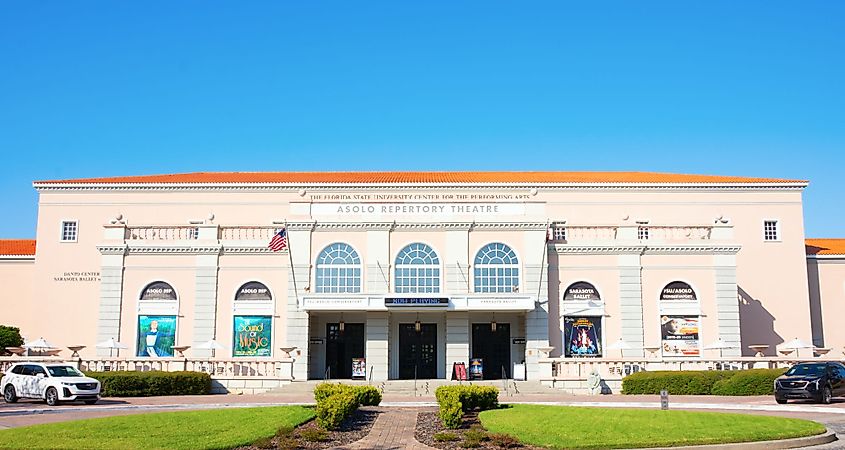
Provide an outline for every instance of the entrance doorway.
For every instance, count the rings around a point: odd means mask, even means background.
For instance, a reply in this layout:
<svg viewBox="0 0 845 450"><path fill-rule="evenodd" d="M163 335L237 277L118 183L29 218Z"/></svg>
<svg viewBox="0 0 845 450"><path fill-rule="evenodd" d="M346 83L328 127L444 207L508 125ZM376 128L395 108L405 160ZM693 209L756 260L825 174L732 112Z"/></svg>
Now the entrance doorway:
<svg viewBox="0 0 845 450"><path fill-rule="evenodd" d="M432 379L437 378L437 324L421 324L420 331L416 331L415 324L399 324L399 379Z"/></svg>
<svg viewBox="0 0 845 450"><path fill-rule="evenodd" d="M344 331L340 331L340 323L327 323L327 327L326 334L327 338L326 345L326 366L328 374L328 378L337 379L348 379L352 378L352 358L365 358L365 348L364 323L344 323Z"/></svg>
<svg viewBox="0 0 845 450"><path fill-rule="evenodd" d="M500 379L509 377L511 361L510 356L510 328L509 323L498 323L494 332L490 323L476 323L472 325L472 359L478 358L482 359L483 365L483 379L487 380L492 379Z"/></svg>

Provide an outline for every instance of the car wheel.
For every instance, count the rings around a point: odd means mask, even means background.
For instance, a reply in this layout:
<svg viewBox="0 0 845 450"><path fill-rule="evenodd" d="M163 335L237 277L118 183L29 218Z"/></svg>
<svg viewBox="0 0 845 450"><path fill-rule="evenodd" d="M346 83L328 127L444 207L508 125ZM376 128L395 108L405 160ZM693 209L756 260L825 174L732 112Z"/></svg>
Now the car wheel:
<svg viewBox="0 0 845 450"><path fill-rule="evenodd" d="M51 387L46 390L45 398L47 405L52 406L57 406L60 402L58 398L58 394L56 388Z"/></svg>
<svg viewBox="0 0 845 450"><path fill-rule="evenodd" d="M788 400L785 398L776 397L775 399L778 404L786 404Z"/></svg>
<svg viewBox="0 0 845 450"><path fill-rule="evenodd" d="M84 403L87 405L92 405L98 402L96 401L98 400L84 400Z"/></svg>
<svg viewBox="0 0 845 450"><path fill-rule="evenodd" d="M826 404L831 404L832 400L832 393L830 387L824 387L821 394L821 403Z"/></svg>
<svg viewBox="0 0 845 450"><path fill-rule="evenodd" d="M7 386L4 392L4 399L6 403L13 403L17 402L18 398L15 391L14 387L11 385L7 385Z"/></svg>

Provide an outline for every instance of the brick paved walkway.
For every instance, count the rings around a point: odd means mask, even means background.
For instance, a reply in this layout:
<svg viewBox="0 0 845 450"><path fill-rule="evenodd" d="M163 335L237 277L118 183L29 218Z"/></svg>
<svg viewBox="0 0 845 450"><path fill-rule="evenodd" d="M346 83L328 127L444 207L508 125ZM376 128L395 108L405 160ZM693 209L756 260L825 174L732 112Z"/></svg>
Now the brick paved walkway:
<svg viewBox="0 0 845 450"><path fill-rule="evenodd" d="M362 450L366 449L379 450L405 449L418 450L437 450L416 441L414 436L418 409L390 408L384 410L377 418L369 434L359 441L344 447L339 447L333 450Z"/></svg>

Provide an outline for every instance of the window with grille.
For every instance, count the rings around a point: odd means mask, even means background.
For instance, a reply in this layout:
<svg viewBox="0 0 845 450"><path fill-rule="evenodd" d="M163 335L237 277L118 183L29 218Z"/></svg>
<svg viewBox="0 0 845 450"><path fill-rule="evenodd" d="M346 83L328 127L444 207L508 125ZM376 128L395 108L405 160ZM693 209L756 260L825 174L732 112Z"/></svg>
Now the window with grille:
<svg viewBox="0 0 845 450"><path fill-rule="evenodd" d="M474 291L478 293L496 293L517 292L519 285L519 263L514 251L504 243L490 243L483 247L477 254L474 261Z"/></svg>
<svg viewBox="0 0 845 450"><path fill-rule="evenodd" d="M319 255L316 262L315 293L360 293L362 281L361 273L362 269L359 255L351 246L345 243L333 243L324 249Z"/></svg>
<svg viewBox="0 0 845 450"><path fill-rule="evenodd" d="M63 221L61 228L61 242L76 242L78 235L78 221Z"/></svg>
<svg viewBox="0 0 845 450"><path fill-rule="evenodd" d="M768 220L764 222L764 241L776 241L780 240L779 235L779 226L778 221L774 220Z"/></svg>
<svg viewBox="0 0 845 450"><path fill-rule="evenodd" d="M394 292L399 293L440 293L440 265L439 258L435 251L427 245L422 243L412 243L400 250L395 260L394 283Z"/></svg>
<svg viewBox="0 0 845 450"><path fill-rule="evenodd" d="M564 241L567 239L566 234L566 228L564 227L559 226L553 228L553 239L556 241Z"/></svg>
<svg viewBox="0 0 845 450"><path fill-rule="evenodd" d="M646 240L649 239L649 229L650 228L642 226L638 227L638 239L642 240Z"/></svg>

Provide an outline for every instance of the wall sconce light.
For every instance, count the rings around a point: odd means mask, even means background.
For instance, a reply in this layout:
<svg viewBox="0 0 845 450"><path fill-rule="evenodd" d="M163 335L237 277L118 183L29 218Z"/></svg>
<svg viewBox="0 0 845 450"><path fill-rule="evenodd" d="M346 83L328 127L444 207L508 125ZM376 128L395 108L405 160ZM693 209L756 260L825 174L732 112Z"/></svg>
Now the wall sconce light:
<svg viewBox="0 0 845 450"><path fill-rule="evenodd" d="M345 329L345 323L343 317L343 313L341 313L341 317L339 323L339 331L340 333L344 333Z"/></svg>
<svg viewBox="0 0 845 450"><path fill-rule="evenodd" d="M497 330L497 323L495 319L495 315L493 315L493 318L490 324L491 326L491 332L494 332L494 334Z"/></svg>
<svg viewBox="0 0 845 450"><path fill-rule="evenodd" d="M417 333L421 332L421 323L419 319L419 315L417 312L417 317L415 323L415 330Z"/></svg>

